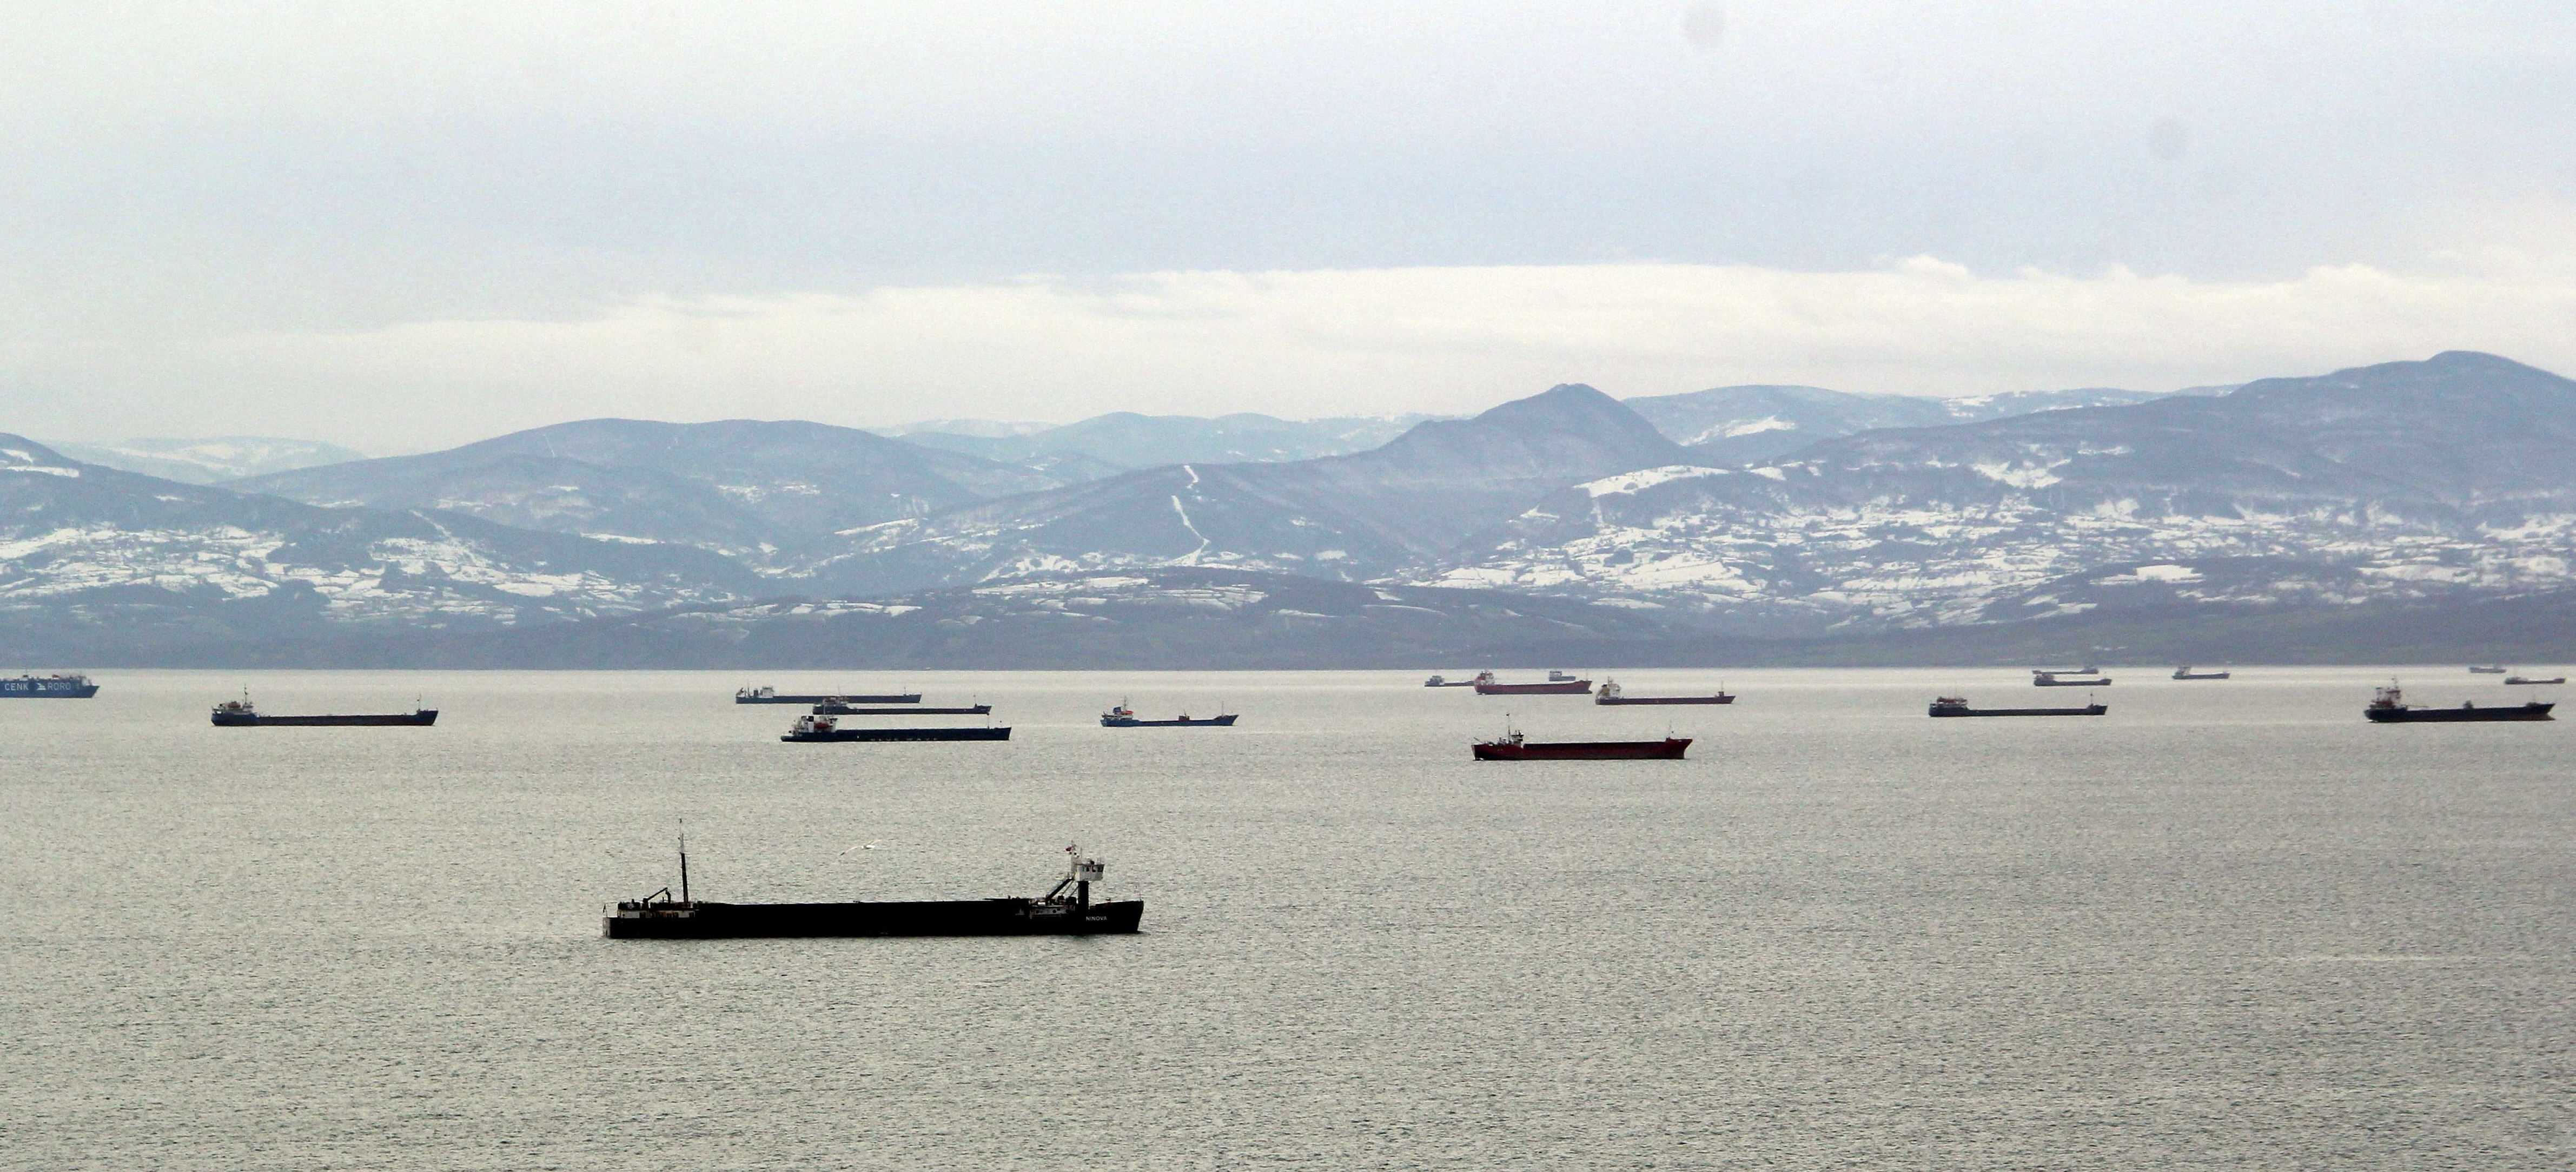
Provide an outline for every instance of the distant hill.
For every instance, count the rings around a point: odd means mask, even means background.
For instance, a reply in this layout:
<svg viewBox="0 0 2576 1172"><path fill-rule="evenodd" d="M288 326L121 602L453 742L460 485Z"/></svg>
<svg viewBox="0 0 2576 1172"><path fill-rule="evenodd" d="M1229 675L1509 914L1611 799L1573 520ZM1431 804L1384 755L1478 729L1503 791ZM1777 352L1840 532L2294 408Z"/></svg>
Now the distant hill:
<svg viewBox="0 0 2576 1172"><path fill-rule="evenodd" d="M1374 449L1430 416L1356 417L1292 421L1261 414L1241 413L1210 418L1114 412L1061 426L1042 428L974 421L946 421L946 425L886 431L909 442L1037 468L1070 481L1102 478L1122 471L1182 463L1284 462Z"/></svg>
<svg viewBox="0 0 2576 1172"><path fill-rule="evenodd" d="M1665 396L1632 398L1623 401L1703 462L1726 466L1761 462L1824 440L1869 430L1937 426L2069 408L2134 404L2166 396L2160 393L2098 388L2007 393L1963 398L1947 398L1851 393L1798 385L1746 385ZM2200 388L2196 392L2213 393L2223 388Z"/></svg>
<svg viewBox="0 0 2576 1172"><path fill-rule="evenodd" d="M332 626L355 630L503 628L749 596L762 581L740 564L700 549L594 540L497 525L459 514L415 510L325 509L274 497L185 484L75 461L22 437L0 434L0 632L21 645L87 636L114 640L158 630L250 643L291 630Z"/></svg>
<svg viewBox="0 0 2576 1172"><path fill-rule="evenodd" d="M252 478L229 486L321 505L446 510L526 529L686 544L723 553L766 570L794 570L805 552L826 545L838 532L1063 483L1036 471L889 439L860 430L797 422L730 421L693 424L600 418L533 429L438 452L348 463Z"/></svg>
<svg viewBox="0 0 2576 1172"><path fill-rule="evenodd" d="M1877 430L1828 440L1749 468L1668 467L1604 478L1567 490L1516 519L1486 547L1417 580L1649 597L1771 632L1854 623L1911 626L2072 615L2133 595L2186 603L2350 605L2362 601L2560 589L2576 559L2576 382L2490 355L2450 352L2429 359L2248 384L2226 395L2032 413L1965 425Z"/></svg>
<svg viewBox="0 0 2576 1172"><path fill-rule="evenodd" d="M51 443L50 448L74 460L191 484L210 484L264 474L365 459L364 453L324 442L284 438L235 436L210 439L136 438L88 443Z"/></svg>
<svg viewBox="0 0 2576 1172"><path fill-rule="evenodd" d="M1499 525L1565 484L1621 469L1688 459L1687 454L1629 409L1591 387L1568 385L1461 420L1423 422L1388 444L1365 452L1302 461L1168 466L881 526L861 536L844 556L819 570L817 579L847 590L905 589L1000 574L1175 563L1284 567L1333 578L1368 578L1441 553L1480 530Z"/></svg>

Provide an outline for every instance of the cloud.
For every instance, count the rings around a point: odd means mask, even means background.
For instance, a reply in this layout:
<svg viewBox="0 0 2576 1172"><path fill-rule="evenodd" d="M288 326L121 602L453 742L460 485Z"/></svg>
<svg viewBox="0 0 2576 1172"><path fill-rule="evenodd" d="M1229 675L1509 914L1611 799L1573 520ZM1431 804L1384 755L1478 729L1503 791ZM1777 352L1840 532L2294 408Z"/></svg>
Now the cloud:
<svg viewBox="0 0 2576 1172"><path fill-rule="evenodd" d="M683 419L759 416L871 425L939 415L1069 419L1105 410L1306 415L1417 410L1470 411L1562 381L1588 381L1625 397L1742 382L1799 382L1855 390L1941 395L2083 385L2159 388L2295 374L2471 347L2566 370L2576 366L2576 266L2493 253L2420 274L2356 265L2319 267L2283 280L2223 282L2127 272L1982 274L1927 256L1844 273L1678 264L1145 273L1091 281L1048 277L764 297L635 297L577 317L431 320L351 332L260 332L219 340L184 361L199 380L270 388L276 430L300 420L361 443L448 442L575 417L617 414Z"/></svg>

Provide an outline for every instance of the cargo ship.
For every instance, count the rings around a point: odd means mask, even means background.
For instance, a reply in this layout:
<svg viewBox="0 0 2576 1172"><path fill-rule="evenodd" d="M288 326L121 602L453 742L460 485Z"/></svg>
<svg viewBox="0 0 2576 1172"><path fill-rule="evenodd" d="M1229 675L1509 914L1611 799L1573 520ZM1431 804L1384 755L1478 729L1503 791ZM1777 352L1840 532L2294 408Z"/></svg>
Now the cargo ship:
<svg viewBox="0 0 2576 1172"><path fill-rule="evenodd" d="M1183 713L1170 720L1147 720L1139 718L1123 701L1103 714L1100 719L1102 727L1124 728L1145 727L1231 727L1237 719L1237 714L1222 714L1208 718L1194 719Z"/></svg>
<svg viewBox="0 0 2576 1172"><path fill-rule="evenodd" d="M839 701L814 704L811 710L814 715L842 716L847 715L989 715L993 706L986 704L957 707L934 707L922 706L900 707L862 707Z"/></svg>
<svg viewBox="0 0 2576 1172"><path fill-rule="evenodd" d="M2467 669L2470 674L2494 674L2498 675L2505 674L2508 669L2504 666L2499 664L2486 666L2472 665Z"/></svg>
<svg viewBox="0 0 2576 1172"><path fill-rule="evenodd" d="M1430 675L1422 686L1429 688L1460 687L1470 687L1481 680L1490 680L1491 672L1485 672L1474 678L1461 680L1450 680L1439 674Z"/></svg>
<svg viewBox="0 0 2576 1172"><path fill-rule="evenodd" d="M1928 715L1933 717L2006 717L2071 716L2100 716L2106 714L2107 706L2100 703L2092 703L2079 707L1972 709L1963 697L1937 697L1929 706Z"/></svg>
<svg viewBox="0 0 2576 1172"><path fill-rule="evenodd" d="M2092 675L2097 673L2099 669L2094 665L2089 664L2083 667L2072 669L2029 669L2033 675Z"/></svg>
<svg viewBox="0 0 2576 1172"><path fill-rule="evenodd" d="M603 920L603 935L609 939L712 939L735 938L1000 936L1119 934L1139 932L1143 900L1092 902L1092 886L1102 880L1105 864L1068 846L1069 873L1045 895L944 901L745 904L694 901L690 892L683 845L679 896L666 887L640 899L619 902Z"/></svg>
<svg viewBox="0 0 2576 1172"><path fill-rule="evenodd" d="M280 716L259 714L247 696L241 699L224 701L214 706L211 713L211 724L222 727L408 726L432 726L437 718L439 711L421 708L409 713L389 714L312 715Z"/></svg>
<svg viewBox="0 0 2576 1172"><path fill-rule="evenodd" d="M53 674L41 677L30 675L9 679L0 679L0 698L91 698L98 692L99 686L84 675Z"/></svg>
<svg viewBox="0 0 2576 1172"><path fill-rule="evenodd" d="M1595 696L1596 705L1698 705L1731 704L1734 700L1733 696L1721 690L1713 695L1645 697L1627 696L1615 680L1604 680Z"/></svg>
<svg viewBox="0 0 2576 1172"><path fill-rule="evenodd" d="M1011 730L1010 726L987 727L948 727L840 728L833 716L800 715L788 732L780 736L781 741L799 743L850 742L998 741L1008 741Z"/></svg>
<svg viewBox="0 0 2576 1172"><path fill-rule="evenodd" d="M845 693L831 694L781 694L774 687L739 688L735 698L736 704L811 704L832 703L855 704L918 704L922 698L920 693L869 695Z"/></svg>
<svg viewBox="0 0 2576 1172"><path fill-rule="evenodd" d="M2194 672L2189 665L2178 667L2169 678L2176 680L2225 680L2231 678L2232 672L2223 670L2214 672Z"/></svg>
<svg viewBox="0 0 2576 1172"><path fill-rule="evenodd" d="M1477 695L1589 695L1592 690L1592 681L1580 679L1553 680L1543 683L1501 683L1494 680L1491 672L1479 674L1474 684Z"/></svg>
<svg viewBox="0 0 2576 1172"><path fill-rule="evenodd" d="M2113 681L2108 677L2098 677L2079 679L2064 679L2053 673L2041 672L2033 674L2032 685L2038 687L2093 687L2110 686Z"/></svg>
<svg viewBox="0 0 2576 1172"><path fill-rule="evenodd" d="M1658 741L1529 742L1516 730L1494 740L1474 742L1471 746L1472 759L1483 761L1563 760L1682 760L1692 738L1668 737Z"/></svg>
<svg viewBox="0 0 2576 1172"><path fill-rule="evenodd" d="M2377 689L2374 698L2365 707L2365 718L2377 723L2537 721L2552 720L2553 703L2535 701L2511 707L2478 707L2473 703L2464 702L2460 708L2434 708L2406 704L2400 687L2393 683Z"/></svg>
<svg viewBox="0 0 2576 1172"><path fill-rule="evenodd" d="M2505 678L2502 682L2506 686L2562 685L2567 682L2564 676L2548 678L2530 678L2517 675Z"/></svg>

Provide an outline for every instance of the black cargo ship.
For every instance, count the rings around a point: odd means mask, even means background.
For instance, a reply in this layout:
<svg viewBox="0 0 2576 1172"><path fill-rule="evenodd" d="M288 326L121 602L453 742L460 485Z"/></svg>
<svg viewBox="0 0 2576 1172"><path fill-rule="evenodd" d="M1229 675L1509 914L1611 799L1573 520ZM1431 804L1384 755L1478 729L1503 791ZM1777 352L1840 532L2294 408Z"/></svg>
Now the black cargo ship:
<svg viewBox="0 0 2576 1172"><path fill-rule="evenodd" d="M1231 727L1237 719L1237 714L1220 714L1214 717L1193 719L1184 712L1171 720L1151 720L1141 718L1123 702L1103 714L1100 719L1102 727L1125 728L1150 727Z"/></svg>
<svg viewBox="0 0 2576 1172"><path fill-rule="evenodd" d="M98 692L99 686L84 675L67 675L56 674L42 677L27 675L11 679L0 679L0 698L91 698Z"/></svg>
<svg viewBox="0 0 2576 1172"><path fill-rule="evenodd" d="M1933 717L2001 717L2052 716L2100 716L2107 713L2107 705L2092 703L2080 707L1978 709L1969 707L1965 699L1960 697L1938 697L1929 706L1928 715Z"/></svg>
<svg viewBox="0 0 2576 1172"><path fill-rule="evenodd" d="M437 719L438 711L422 708L410 713L390 714L310 715L280 716L259 714L249 699L220 702L211 711L211 724L221 727L311 727L334 726L432 726Z"/></svg>
<svg viewBox="0 0 2576 1172"><path fill-rule="evenodd" d="M920 693L869 695L843 693L829 694L781 694L773 687L739 688L735 698L736 704L918 704L922 698Z"/></svg>
<svg viewBox="0 0 2576 1172"><path fill-rule="evenodd" d="M992 710L992 705L986 704L958 707L935 707L921 706L899 707L862 707L840 702L828 702L815 704L811 710L814 715L840 716L847 715L988 715Z"/></svg>
<svg viewBox="0 0 2576 1172"><path fill-rule="evenodd" d="M1105 865L1069 846L1069 874L1043 897L1006 897L953 901L739 904L694 901L689 892L685 851L681 855L681 892L675 900L667 887L639 900L621 901L603 923L603 935L610 939L705 939L767 937L886 937L1078 935L1139 932L1143 901L1091 902L1091 886L1101 880Z"/></svg>
<svg viewBox="0 0 2576 1172"><path fill-rule="evenodd" d="M2552 720L2553 703L2535 701L2508 707L2479 707L2472 703L2464 703L2460 708L2434 708L2406 704L2399 686L2393 684L2376 690L2374 698L2365 708L2365 718L2376 723L2546 721Z"/></svg>
<svg viewBox="0 0 2576 1172"><path fill-rule="evenodd" d="M1595 705L1707 705L1732 704L1735 698L1722 690L1711 695L1638 697L1625 695L1620 685L1614 680L1605 680L1600 686L1595 696Z"/></svg>
<svg viewBox="0 0 2576 1172"><path fill-rule="evenodd" d="M804 743L842 742L1009 741L1011 730L1009 726L987 727L940 727L840 728L831 716L802 715L780 739L785 742Z"/></svg>

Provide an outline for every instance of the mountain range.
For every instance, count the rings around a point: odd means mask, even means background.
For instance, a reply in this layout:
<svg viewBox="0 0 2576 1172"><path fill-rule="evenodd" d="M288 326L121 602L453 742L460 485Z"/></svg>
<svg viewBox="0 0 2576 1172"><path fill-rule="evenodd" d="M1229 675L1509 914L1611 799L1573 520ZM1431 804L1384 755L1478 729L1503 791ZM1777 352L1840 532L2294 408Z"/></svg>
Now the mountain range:
<svg viewBox="0 0 2576 1172"><path fill-rule="evenodd" d="M1570 384L1466 418L1417 420L1380 444L1335 422L1117 415L1036 431L960 422L905 438L808 423L591 420L540 428L436 453L272 471L205 487L107 467L13 435L0 445L0 632L18 645L148 660L227 661L302 646L314 662L427 656L445 662L594 662L692 662L820 648L855 663L902 648L1032 666L1133 660L1317 663L1581 644L1756 660L1789 646L1913 648L1905 654L1966 654L2054 630L2173 640L2262 613L2280 630L2385 635L2330 616L2509 607L2576 586L2576 382L2492 356L2454 351L2425 360L2171 394L2085 389L1939 401L1760 385L1622 401ZM1224 627L1178 627L1217 577L1267 598ZM892 610L904 623L809 623Z"/></svg>
<svg viewBox="0 0 2576 1172"><path fill-rule="evenodd" d="M50 448L77 461L192 484L214 484L269 473L366 459L365 453L324 442L286 438L237 436L202 439L138 438L88 443L54 443Z"/></svg>
<svg viewBox="0 0 2576 1172"><path fill-rule="evenodd" d="M909 442L1003 462L1030 466L1070 481L1104 478L1119 472L1180 463L1235 463L1291 461L1352 453L1379 447L1430 417L1419 415L1335 418L1293 421L1250 412L1211 418L1114 412L1062 426L1032 429L977 421L946 421L946 425L886 430Z"/></svg>

